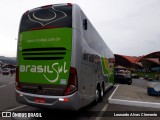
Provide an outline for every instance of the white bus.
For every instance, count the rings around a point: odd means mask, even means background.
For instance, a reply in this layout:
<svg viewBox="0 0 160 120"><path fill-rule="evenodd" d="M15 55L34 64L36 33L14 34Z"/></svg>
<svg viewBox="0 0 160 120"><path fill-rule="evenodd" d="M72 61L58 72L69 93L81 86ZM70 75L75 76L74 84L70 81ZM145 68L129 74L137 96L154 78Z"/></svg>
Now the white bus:
<svg viewBox="0 0 160 120"><path fill-rule="evenodd" d="M19 30L18 44L17 49L17 56L16 85L16 99L19 103L26 104L32 106L38 107L42 107L54 109L60 109L77 110L84 106L89 104L94 101L98 101L103 98L104 92L110 87L114 84L114 77L113 73L114 69L114 56L111 51L107 46L93 26L78 5L69 3L67 4L58 4L39 7L28 11L24 13L21 19Z"/></svg>

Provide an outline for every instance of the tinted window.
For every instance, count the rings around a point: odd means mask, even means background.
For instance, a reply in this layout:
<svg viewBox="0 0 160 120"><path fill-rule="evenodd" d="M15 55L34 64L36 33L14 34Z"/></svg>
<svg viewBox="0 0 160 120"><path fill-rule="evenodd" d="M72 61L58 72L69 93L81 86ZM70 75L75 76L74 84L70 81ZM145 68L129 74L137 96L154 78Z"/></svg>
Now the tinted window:
<svg viewBox="0 0 160 120"><path fill-rule="evenodd" d="M43 27L72 27L72 6L64 5L62 6L51 6L42 8L38 8L25 13L22 17L20 29L20 32L31 30Z"/></svg>
<svg viewBox="0 0 160 120"><path fill-rule="evenodd" d="M120 78L124 77L124 75L115 75L115 77Z"/></svg>

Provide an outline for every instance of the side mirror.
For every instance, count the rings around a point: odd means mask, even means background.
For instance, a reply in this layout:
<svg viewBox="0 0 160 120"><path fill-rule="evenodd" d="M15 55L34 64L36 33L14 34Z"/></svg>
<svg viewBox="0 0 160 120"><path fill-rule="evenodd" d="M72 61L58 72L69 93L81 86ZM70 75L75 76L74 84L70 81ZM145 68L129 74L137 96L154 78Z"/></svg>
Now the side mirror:
<svg viewBox="0 0 160 120"><path fill-rule="evenodd" d="M83 29L86 30L87 30L87 19L84 19L83 22Z"/></svg>

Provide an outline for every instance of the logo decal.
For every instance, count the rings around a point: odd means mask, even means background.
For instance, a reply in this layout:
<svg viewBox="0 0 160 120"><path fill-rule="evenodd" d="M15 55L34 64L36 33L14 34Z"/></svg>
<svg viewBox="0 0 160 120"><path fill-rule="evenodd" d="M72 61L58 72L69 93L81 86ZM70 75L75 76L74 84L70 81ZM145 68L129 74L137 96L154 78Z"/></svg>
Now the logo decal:
<svg viewBox="0 0 160 120"><path fill-rule="evenodd" d="M53 63L51 68L49 65L43 65L45 66L41 65L37 65L39 66L33 65L20 65L20 72L24 72L39 73L43 73L44 78L48 81L52 83L53 83L57 82L61 73L62 73L66 74L68 71L66 68L66 63L65 61L63 65L61 65L58 63ZM51 74L56 73L56 77L55 75L54 79L50 79L48 78L46 73Z"/></svg>
<svg viewBox="0 0 160 120"><path fill-rule="evenodd" d="M51 9L45 10L46 9L42 10L44 9L37 11L35 11L30 14L28 14L28 17L31 21L36 22L42 25L43 26L45 26L54 22L62 19L68 16L67 15L65 12L58 10L53 7ZM40 12L45 13L45 12L50 13L50 18L46 18L43 16L45 18L41 18L38 16ZM60 16L56 15L58 14L62 15Z"/></svg>

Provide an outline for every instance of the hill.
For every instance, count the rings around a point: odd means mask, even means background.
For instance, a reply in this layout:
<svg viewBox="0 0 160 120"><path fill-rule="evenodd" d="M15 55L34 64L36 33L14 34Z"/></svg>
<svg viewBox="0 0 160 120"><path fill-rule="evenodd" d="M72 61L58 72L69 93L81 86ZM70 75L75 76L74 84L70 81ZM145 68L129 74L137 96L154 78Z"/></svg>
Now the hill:
<svg viewBox="0 0 160 120"><path fill-rule="evenodd" d="M16 64L16 57L10 57L0 56L0 61L4 64Z"/></svg>

